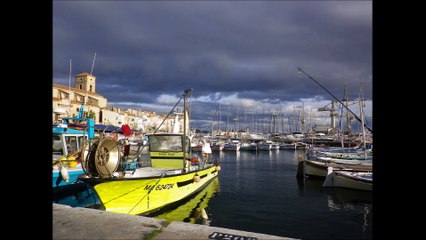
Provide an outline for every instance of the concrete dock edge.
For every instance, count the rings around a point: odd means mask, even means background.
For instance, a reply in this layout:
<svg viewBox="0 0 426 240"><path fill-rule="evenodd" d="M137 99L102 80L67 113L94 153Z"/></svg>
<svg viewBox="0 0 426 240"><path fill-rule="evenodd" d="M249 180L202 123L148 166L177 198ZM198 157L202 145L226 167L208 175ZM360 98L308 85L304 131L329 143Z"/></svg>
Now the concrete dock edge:
<svg viewBox="0 0 426 240"><path fill-rule="evenodd" d="M126 214L122 214L87 208L82 208L78 207L74 208L66 205L57 204L53 203L53 209L52 222L53 226L52 239L153 239L157 240L164 239L201 239L212 239L223 240L228 239L233 240L288 239L295 239L278 236L249 232L210 226L186 223L176 221L168 222L164 220L157 219L140 216L135 216Z"/></svg>

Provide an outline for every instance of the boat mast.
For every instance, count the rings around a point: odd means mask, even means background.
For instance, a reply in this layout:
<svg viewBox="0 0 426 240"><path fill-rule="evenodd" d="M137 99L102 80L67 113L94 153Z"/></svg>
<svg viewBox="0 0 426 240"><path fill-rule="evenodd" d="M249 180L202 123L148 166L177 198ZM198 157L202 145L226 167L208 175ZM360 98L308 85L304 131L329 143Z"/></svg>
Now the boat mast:
<svg viewBox="0 0 426 240"><path fill-rule="evenodd" d="M329 91L318 82L301 69L302 68L297 67L297 68L299 71L299 73L303 73L307 76L317 84L328 93L338 102L341 104L343 104L342 102ZM354 112L353 113L350 109L345 106L345 107L350 113L354 115L357 120L361 122L360 116L359 118ZM368 129L371 133L373 133L372 129L370 129L364 122L363 126Z"/></svg>
<svg viewBox="0 0 426 240"><path fill-rule="evenodd" d="M218 113L218 108L217 108L213 116L212 120L211 135L212 140L214 136L214 126L216 115L217 111Z"/></svg>
<svg viewBox="0 0 426 240"><path fill-rule="evenodd" d="M218 129L218 133L220 136L220 129L221 115L221 106L219 102L219 114Z"/></svg>
<svg viewBox="0 0 426 240"><path fill-rule="evenodd" d="M359 105L360 107L361 124L361 129L363 145L364 153L364 159L367 159L366 152L365 132L364 125L364 112L363 103L364 105L363 98L363 82L361 82L360 95Z"/></svg>
<svg viewBox="0 0 426 240"><path fill-rule="evenodd" d="M302 102L302 108L301 112L302 110L301 121L301 130L302 134L305 134L305 118L304 114L305 116L304 111L304 102Z"/></svg>
<svg viewBox="0 0 426 240"><path fill-rule="evenodd" d="M227 134L229 134L228 123L229 123L230 115L230 105L228 105L228 112L227 116L226 129Z"/></svg>
<svg viewBox="0 0 426 240"><path fill-rule="evenodd" d="M69 78L69 87L68 91L69 89L68 96L68 117L72 117L70 115L71 111L70 113L71 109L70 111L71 105L71 80L72 64L72 59L70 59L70 63Z"/></svg>
<svg viewBox="0 0 426 240"><path fill-rule="evenodd" d="M348 143L348 147L351 147L350 140L351 128L350 123L351 119L350 118L349 111L346 110L346 124ZM344 90L346 109L348 109L348 90L346 82L345 85L345 92Z"/></svg>
<svg viewBox="0 0 426 240"><path fill-rule="evenodd" d="M217 110L216 110L213 116L211 127L211 136L213 139L214 131L214 123Z"/></svg>
<svg viewBox="0 0 426 240"><path fill-rule="evenodd" d="M94 74L93 73L93 71L95 63L96 56L96 52L95 51L94 58L92 64L90 75Z"/></svg>
<svg viewBox="0 0 426 240"><path fill-rule="evenodd" d="M343 121L343 107L341 104L339 120L340 121L339 124L339 133L340 135L341 147L344 148L344 138ZM345 81L345 85L344 94L345 99L347 99L346 92L347 84ZM347 105L347 100L346 103Z"/></svg>
<svg viewBox="0 0 426 240"><path fill-rule="evenodd" d="M95 51L94 57L92 63L92 65L90 75L93 76L93 71L95 63L96 56L96 52ZM86 87L86 91L85 96L83 102L84 105L86 105L86 100L88 97L88 90ZM89 100L89 104L86 106L88 106L87 111L87 116L86 114L87 118L89 115L90 110L91 112L90 105L91 107L90 103L91 103ZM84 111L82 114L83 114L82 116L84 115Z"/></svg>
<svg viewBox="0 0 426 240"><path fill-rule="evenodd" d="M344 139L343 122L343 106L340 107L339 124L339 135L341 143L341 147L344 148Z"/></svg>
<svg viewBox="0 0 426 240"><path fill-rule="evenodd" d="M186 142L187 130L190 130L186 128L188 127L187 126L189 119L187 119L189 115L188 113L187 104L187 96L192 92L192 88L190 88L185 90L183 95L184 103L184 117L183 138L183 148L185 152L183 158L185 164L185 154L187 151L186 146Z"/></svg>

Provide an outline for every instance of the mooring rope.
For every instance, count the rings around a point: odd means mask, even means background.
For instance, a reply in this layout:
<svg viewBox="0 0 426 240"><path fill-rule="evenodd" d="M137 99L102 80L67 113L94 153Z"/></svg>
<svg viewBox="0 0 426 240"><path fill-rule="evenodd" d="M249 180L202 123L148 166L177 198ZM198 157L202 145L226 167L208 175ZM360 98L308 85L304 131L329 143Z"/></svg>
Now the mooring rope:
<svg viewBox="0 0 426 240"><path fill-rule="evenodd" d="M126 195L139 189L145 186L146 184L143 185L127 192L122 194L121 195L114 198L106 202L103 203L106 204L113 201ZM152 182L153 181L149 182L148 183L148 184Z"/></svg>
<svg viewBox="0 0 426 240"><path fill-rule="evenodd" d="M150 189L147 193L147 194L142 197L132 208L133 209L130 209L128 213L129 215L131 211L133 211L134 208L147 196L148 196L147 207L148 210L149 208L149 196L150 192L154 189L165 175L167 173L163 173L160 178Z"/></svg>

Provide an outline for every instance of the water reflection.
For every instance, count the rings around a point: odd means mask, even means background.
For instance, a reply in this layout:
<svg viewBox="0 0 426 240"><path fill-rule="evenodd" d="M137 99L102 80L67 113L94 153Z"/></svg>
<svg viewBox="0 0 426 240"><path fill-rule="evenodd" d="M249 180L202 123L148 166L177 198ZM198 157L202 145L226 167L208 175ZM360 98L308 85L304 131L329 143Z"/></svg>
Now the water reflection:
<svg viewBox="0 0 426 240"><path fill-rule="evenodd" d="M219 177L214 180L197 194L151 216L157 218L236 229L246 231L250 231L300 239L372 239L372 193L348 189L332 188L322 188L323 179L303 178L296 178L298 167L298 157L305 155L303 150L290 151L285 149L277 151L261 151L257 152L245 151L236 152L214 151L212 155L213 160L219 159L222 167ZM71 206L88 206L81 201L88 201L87 195L83 192L77 198L73 197ZM309 225L309 232L305 227Z"/></svg>
<svg viewBox="0 0 426 240"><path fill-rule="evenodd" d="M358 218L361 223L361 230L364 234L367 230L367 228L372 221L370 212L372 211L372 192L361 191L349 189L339 188L333 189L325 189L325 193L327 194L327 198L328 206L330 211L361 211L362 213L361 219Z"/></svg>
<svg viewBox="0 0 426 240"><path fill-rule="evenodd" d="M52 197L52 202L60 204L68 205L72 207L79 207L94 208L103 210L104 208L101 203L98 196L92 188L84 183L77 183L79 184L68 185L61 189L61 191L55 192L54 190Z"/></svg>
<svg viewBox="0 0 426 240"><path fill-rule="evenodd" d="M315 195L326 195L326 202L329 212L357 212L361 214L353 215L351 220L359 223L360 231L365 234L363 238L369 238L369 231L371 231L372 215L372 192L341 188L323 188L322 186L324 179L297 178L298 189L300 198L309 198Z"/></svg>
<svg viewBox="0 0 426 240"><path fill-rule="evenodd" d="M189 199L184 200L184 202L175 204L165 209L161 210L161 212L148 215L152 217L159 219L175 220L177 221L186 222L205 225L210 225L211 220L213 216L209 212L208 204L210 200L216 193L220 191L219 184L219 180L220 179L216 178L197 194Z"/></svg>

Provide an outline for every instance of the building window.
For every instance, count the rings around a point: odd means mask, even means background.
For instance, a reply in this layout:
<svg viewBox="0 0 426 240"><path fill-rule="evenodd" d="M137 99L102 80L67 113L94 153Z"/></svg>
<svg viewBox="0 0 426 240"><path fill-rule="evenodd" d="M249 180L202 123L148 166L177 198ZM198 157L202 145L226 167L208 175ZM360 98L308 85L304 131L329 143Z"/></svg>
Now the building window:
<svg viewBox="0 0 426 240"><path fill-rule="evenodd" d="M92 85L90 85L90 90L88 91L92 92Z"/></svg>
<svg viewBox="0 0 426 240"><path fill-rule="evenodd" d="M82 91L83 86L81 83L79 86L80 91L81 89Z"/></svg>

